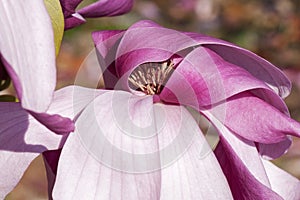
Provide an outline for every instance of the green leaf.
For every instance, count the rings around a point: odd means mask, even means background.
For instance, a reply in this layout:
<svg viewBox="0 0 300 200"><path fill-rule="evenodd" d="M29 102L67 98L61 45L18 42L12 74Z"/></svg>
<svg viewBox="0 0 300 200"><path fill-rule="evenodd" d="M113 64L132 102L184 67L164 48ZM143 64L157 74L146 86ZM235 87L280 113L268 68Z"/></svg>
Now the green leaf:
<svg viewBox="0 0 300 200"><path fill-rule="evenodd" d="M59 0L44 0L44 2L50 17L51 18L54 35L54 39L56 52L56 55L58 55L62 39L64 31L64 18L61 6Z"/></svg>

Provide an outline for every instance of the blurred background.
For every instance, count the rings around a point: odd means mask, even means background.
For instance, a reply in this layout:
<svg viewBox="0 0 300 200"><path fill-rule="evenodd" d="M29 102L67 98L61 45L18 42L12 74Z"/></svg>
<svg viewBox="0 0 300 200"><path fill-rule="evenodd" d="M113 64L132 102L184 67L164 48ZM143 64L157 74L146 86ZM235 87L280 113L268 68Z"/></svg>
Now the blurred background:
<svg viewBox="0 0 300 200"><path fill-rule="evenodd" d="M166 27L184 31L189 31L202 33L229 41L254 52L268 60L283 70L293 83L293 88L290 96L285 99L293 118L300 121L300 14L300 0L294 0L190 0L135 0L135 5L131 13L121 16L108 18L92 19L88 19L86 23L76 28L65 32L60 53L57 59L58 75L58 80L57 89L74 83L77 72L84 60L94 47L91 38L91 32L96 30L111 29L125 29L135 22L142 19L150 19ZM42 158L38 157L32 164L24 176L21 182L16 188L14 192L8 195L7 199L47 199L47 187L46 176L43 164ZM300 179L300 140L294 140L292 147L286 155L274 161L278 166ZM84 1L84 5L90 1Z"/></svg>

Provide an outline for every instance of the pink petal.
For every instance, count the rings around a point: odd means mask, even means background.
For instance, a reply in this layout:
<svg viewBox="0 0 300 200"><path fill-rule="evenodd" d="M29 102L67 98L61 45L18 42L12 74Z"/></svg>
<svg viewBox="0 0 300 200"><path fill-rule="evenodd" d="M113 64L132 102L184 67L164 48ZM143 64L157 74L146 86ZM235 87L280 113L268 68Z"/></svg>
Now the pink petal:
<svg viewBox="0 0 300 200"><path fill-rule="evenodd" d="M83 1L81 0L60 0L61 5L65 20L65 30L68 29L69 29L84 23L87 21L78 13L76 11L77 6Z"/></svg>
<svg viewBox="0 0 300 200"><path fill-rule="evenodd" d="M42 152L48 149L54 149L59 147L62 140L62 137L50 131L32 117L23 109L19 103L11 103L1 102L0 106L0 110L3 116L6 116L0 118L0 167L0 198L3 199L7 193L8 193L14 188L33 159Z"/></svg>
<svg viewBox="0 0 300 200"><path fill-rule="evenodd" d="M86 17L93 17L112 16L121 15L130 11L133 5L133 0L100 0L85 7L77 11L83 16Z"/></svg>
<svg viewBox="0 0 300 200"><path fill-rule="evenodd" d="M76 7L83 1L81 0L60 0L60 1L64 15L65 17L70 15L74 13L76 9Z"/></svg>
<svg viewBox="0 0 300 200"><path fill-rule="evenodd" d="M66 136L57 135L56 133L52 132L42 124L38 122L35 118L31 116L21 107L20 103L0 102L0 112L4 117L0 118L0 161L1 159L0 168L0 197L4 198L5 195L12 190L15 185L16 185L31 162L39 154L47 150L61 148L65 141ZM52 103L49 109L49 113L58 113L65 117L74 119L85 107L88 104L98 95L103 93L103 91L84 88L76 86L71 86L62 89L56 92Z"/></svg>
<svg viewBox="0 0 300 200"><path fill-rule="evenodd" d="M255 96L249 92L245 92L232 97L227 100L223 105L219 105L215 107L216 112L218 110L224 112L224 108L226 113L224 116L219 116L219 120L223 120L224 124L231 130L236 134L241 136L251 141L269 144L280 142L287 139L287 135L300 136L300 124L296 121L292 119L288 116L282 113L275 108L259 98ZM224 119L220 119L220 117L224 117Z"/></svg>
<svg viewBox="0 0 300 200"><path fill-rule="evenodd" d="M59 150L44 151L42 155L43 155L45 166L47 174L48 186L48 193L49 199L52 199L52 195L51 195L55 181L57 170L58 163L59 157L61 153L61 149L57 149Z"/></svg>
<svg viewBox="0 0 300 200"><path fill-rule="evenodd" d="M230 148L226 151L232 152L232 147L239 161L240 162L244 163L244 165L248 167L248 169L251 173L255 175L256 178L266 185L269 185L267 177L264 171L255 145L254 142L241 138L232 133L215 115L214 111L203 111L204 115L208 118L219 133L222 141L219 146L221 146L220 148ZM217 157L219 156L217 153Z"/></svg>
<svg viewBox="0 0 300 200"><path fill-rule="evenodd" d="M238 156L236 155L236 151L240 151L240 148L231 147L231 145L223 140L222 139L215 151L215 153L222 167L223 171L226 176L230 186L234 199L244 200L253 199L263 199L282 200L282 198L276 193L270 189L268 184L263 183L257 179L254 174L253 175L249 169L253 165L259 164L261 167L261 163L257 163L253 160L246 163L242 162ZM250 153L246 151L241 152L249 156ZM262 168L261 170L262 174L264 171Z"/></svg>
<svg viewBox="0 0 300 200"><path fill-rule="evenodd" d="M130 11L133 5L133 0L103 0L97 1L80 9L76 12L76 7L83 1L81 0L60 0L65 18L65 29L69 29L79 25L85 22L85 17L90 17L90 18L94 17L111 16L121 15Z"/></svg>
<svg viewBox="0 0 300 200"><path fill-rule="evenodd" d="M97 97L82 113L76 122L77 128L74 134L70 135L62 151L59 163L56 180L53 192L53 198L64 199L80 198L115 199L159 199L163 196L168 198L170 190L180 189L181 183L184 184L181 191L187 197L194 197L200 193L206 192L206 197L224 197L231 198L230 190L218 164L193 118L183 107L158 105L153 105L152 96L142 97L135 96L129 93L118 91L112 91ZM172 179L182 173L186 173L186 178L182 178L180 183ZM212 191L212 186L218 189ZM200 150L204 150L203 155Z"/></svg>
<svg viewBox="0 0 300 200"><path fill-rule="evenodd" d="M170 122L170 125L165 128L166 130L159 134L159 144L162 163L161 178L162 183L161 190L161 195L160 199L233 199L227 182L216 158L205 138L191 114L183 107L158 104L157 106L162 108L166 111L167 118ZM172 162L170 162L170 158L174 157L175 154L178 158Z"/></svg>
<svg viewBox="0 0 300 200"><path fill-rule="evenodd" d="M300 181L286 172L282 170L270 162L262 159L263 163L269 179L270 180L271 188L280 195L286 200L291 200L300 199Z"/></svg>
<svg viewBox="0 0 300 200"><path fill-rule="evenodd" d="M257 55L247 50L225 41L207 36L195 33L185 33L189 36L206 47L210 48L218 54L227 61L236 65L242 67L251 73L255 77L265 82L270 87L278 94L283 98L287 96L290 92L291 88L291 84L287 77L285 76L283 72L269 62Z"/></svg>
<svg viewBox="0 0 300 200"><path fill-rule="evenodd" d="M265 159L274 159L279 158L279 157L287 152L291 145L292 141L290 137L285 137L287 138L282 141L278 142L279 143L269 144L257 143L256 145L258 150L260 154Z"/></svg>
<svg viewBox="0 0 300 200"><path fill-rule="evenodd" d="M116 70L120 78L129 71L136 67L140 64L147 62L158 62L163 61L169 59L173 55L182 50L195 45L199 45L193 39L178 31L168 29L161 27L154 23L150 21L139 21L126 30L119 45L116 57Z"/></svg>
<svg viewBox="0 0 300 200"><path fill-rule="evenodd" d="M118 45L118 40L123 36L124 32L125 31L117 30L106 30L104 31L96 31L92 33L92 37L95 45L97 49L101 56L105 58L108 54L110 51L114 50L113 53L115 54L116 49L114 49L116 45L117 43ZM113 61L112 59L111 61Z"/></svg>
<svg viewBox="0 0 300 200"><path fill-rule="evenodd" d="M97 96L105 92L105 91L91 89L85 88L78 86L69 86L56 91L55 93L53 101L47 113L36 113L30 112L39 122L43 124L52 131L58 134L65 134L69 133L73 131L75 127L72 119L77 116L76 115Z"/></svg>
<svg viewBox="0 0 300 200"><path fill-rule="evenodd" d="M269 180L265 171L259 155L253 142L238 138L232 133L218 120L210 113L206 111L206 115L210 119L219 132L220 136L220 141L215 151L217 157L230 186L233 195L235 199L277 199L283 199L270 189L270 185Z"/></svg>
<svg viewBox="0 0 300 200"><path fill-rule="evenodd" d="M0 28L0 47L1 59L13 82L19 98L24 108L37 112L45 112L51 101L56 82L55 51L51 21L46 9L42 1L34 2L30 1L25 3L24 1L17 3L9 1L3 1L0 6ZM22 36L20 35L20 31L22 32Z"/></svg>
<svg viewBox="0 0 300 200"><path fill-rule="evenodd" d="M86 22L86 20L78 13L73 13L75 14L71 14L69 17L65 18L65 25L64 29L67 30L73 28L82 24Z"/></svg>
<svg viewBox="0 0 300 200"><path fill-rule="evenodd" d="M149 125L149 117L146 111L149 109L151 115L152 97L148 97L143 99L130 96L129 93L111 91L100 96L84 110L77 120L75 133L70 135L62 151L59 163L55 186L53 192L53 198L64 199L80 198L117 199L123 198L130 199L138 199L145 196L150 199L158 199L160 191L160 172L154 172L134 174L123 170L143 170L149 163L149 166L159 166L159 158L154 151L158 148L156 136L147 140L138 140L126 134L127 128L137 129ZM135 122L127 123L118 120L130 120L126 113L126 109L134 110L130 115ZM152 159L147 160L143 158L142 154L154 152ZM129 125L123 129L119 128L123 124ZM133 160L133 156L137 157L140 162ZM136 153L141 153L140 158ZM126 107L128 102L130 107ZM117 105L117 108L112 107Z"/></svg>
<svg viewBox="0 0 300 200"><path fill-rule="evenodd" d="M263 82L257 79L247 71L240 67L227 62L215 53L209 49L204 47L198 47L189 53L179 65L170 78L160 96L165 101L175 103L179 102L180 104L189 105L195 107L196 109L218 103L234 95L244 91L255 89L257 94L263 97L283 111L288 112L286 107L281 98L277 95Z"/></svg>
<svg viewBox="0 0 300 200"><path fill-rule="evenodd" d="M291 86L289 81L283 73L272 64L255 54L228 42L195 33L186 33L164 28L150 21L139 21L127 29L119 45L116 57L116 72L120 79L122 77L140 64L147 62L160 62L168 59L173 55L185 49L201 45L214 51L222 57L228 62L243 68L250 73L250 74L263 82L273 90L283 97L287 96ZM126 84L126 77L121 85ZM126 87L122 89L129 90Z"/></svg>
<svg viewBox="0 0 300 200"><path fill-rule="evenodd" d="M99 63L103 72L103 76L105 85L105 88L109 89L113 89L116 84L117 84L118 80L118 79L115 67L114 67L117 48L117 46L119 43L120 38L124 35L124 31L98 31L92 33L92 37L94 42L97 49L97 53Z"/></svg>

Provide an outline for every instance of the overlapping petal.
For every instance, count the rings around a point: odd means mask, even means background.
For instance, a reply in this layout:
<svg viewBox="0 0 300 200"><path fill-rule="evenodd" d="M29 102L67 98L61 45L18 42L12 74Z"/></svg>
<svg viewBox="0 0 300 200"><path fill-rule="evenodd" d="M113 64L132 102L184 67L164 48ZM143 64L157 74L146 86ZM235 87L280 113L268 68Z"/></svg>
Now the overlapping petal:
<svg viewBox="0 0 300 200"><path fill-rule="evenodd" d="M251 141L238 137L227 128L216 118L210 113L206 111L206 116L212 121L214 125L220 133L220 141L215 150L215 153L222 168L226 176L232 191L234 198L239 199L299 199L299 180L286 173L274 166L268 161L262 159L258 153L255 144Z"/></svg>
<svg viewBox="0 0 300 200"><path fill-rule="evenodd" d="M211 49L227 61L238 66L242 67L252 74L256 78L263 81L270 87L280 96L284 98L289 95L291 88L291 83L284 73L282 71L266 60L250 51L225 41L211 37L195 33L185 33L206 47Z"/></svg>
<svg viewBox="0 0 300 200"><path fill-rule="evenodd" d="M270 184L265 170L255 146L253 142L243 139L238 138L232 133L217 119L210 113L205 113L220 133L220 141L218 145L215 150L215 153L221 166L223 171L226 176L231 189L233 195L235 199L277 199L282 199L280 196L270 189Z"/></svg>
<svg viewBox="0 0 300 200"><path fill-rule="evenodd" d="M1 162L0 179L5 181L0 181L0 197L4 198L5 195L12 190L15 185L17 184L24 172L35 157L42 152L48 150L61 148L65 141L67 135L58 135L50 130L30 115L27 111L23 109L20 103L1 102L0 107L1 114L6 117L0 118L0 154ZM84 109L86 105L102 92L76 86L71 86L55 92L53 101L49 109L49 113L58 113L63 116L73 119ZM73 126L71 130L75 130Z"/></svg>
<svg viewBox="0 0 300 200"><path fill-rule="evenodd" d="M270 162L271 161L262 160L263 162L264 167L270 182L272 190L273 190L279 194L285 200L291 200L300 199L300 181L296 178L279 168Z"/></svg>
<svg viewBox="0 0 300 200"><path fill-rule="evenodd" d="M164 61L177 54L185 56L182 50L186 50L197 47L201 45L208 49L211 49L224 59L224 62L237 66L247 71L251 75L262 82L268 87L283 97L287 96L290 90L291 84L284 74L269 62L251 52L227 42L221 40L195 33L186 33L164 28L150 21L139 21L128 28L124 34L118 47L115 59L115 70L118 77L125 80L120 80L123 89L129 91L126 80L132 70L140 64L147 62L159 62ZM94 40L96 46L103 42L103 41ZM93 34L101 35L101 32ZM108 48L110 48L112 44L108 44Z"/></svg>
<svg viewBox="0 0 300 200"><path fill-rule="evenodd" d="M104 72L104 77L113 76L114 80L108 83L110 88L119 89L135 93L129 87L128 78L134 69L144 63L154 63L163 62L177 58L174 71L161 93L154 97L166 104L170 104L190 106L206 116L219 130L221 140L216 153L233 193L235 199L279 199L286 198L286 194L280 193L271 184L260 156L270 159L276 158L286 152L292 142L289 135L300 136L300 127L299 123L290 118L288 109L283 100L289 94L291 87L290 82L280 70L264 59L249 51L228 42L195 33L180 32L164 28L150 21L139 21L120 34L116 33L110 34L99 32L94 32L94 41L98 49L99 54L104 59L109 58L108 70ZM172 172L174 179L167 182L186 181ZM190 174L178 166L180 172ZM174 190L183 191L184 186ZM182 195L189 194L187 189ZM188 167L193 166L191 162Z"/></svg>
<svg viewBox="0 0 300 200"><path fill-rule="evenodd" d="M152 139L143 141L136 139L131 140L129 136L124 134L120 128L124 120L128 120L128 113L123 113L118 109L114 109L112 105L123 105L127 103L128 97L125 92L110 92L100 96L91 104L85 109L76 122L77 128L74 134L70 135L62 151L60 158L55 186L53 192L53 198L66 199L71 199L76 196L78 198L82 197L86 198L111 199L127 198L130 199L145 197L152 199L159 197L160 189L159 183L160 181L160 174L156 172L143 174L132 174L120 170L124 168L128 170L132 168L147 167L147 165L159 165L159 156L153 155L152 159L147 160L140 156L141 160L134 160L129 156L134 153L150 153L155 151L158 147L156 136ZM145 109L140 110L132 108L135 112L131 114L138 126L146 124L150 121L144 119L148 117ZM150 97L138 101L132 100L139 106L145 106L150 109L147 105L151 105L153 99ZM126 116L126 118L120 117L120 115ZM71 171L73 173L66 173ZM61 192L67 190L68 192Z"/></svg>
<svg viewBox="0 0 300 200"><path fill-rule="evenodd" d="M101 67L106 89L113 89L117 83L118 82L118 78L115 67L115 60L117 48L121 37L123 36L124 32L125 31L96 31L98 32L93 32L92 35L93 40L96 45L98 59L100 66Z"/></svg>
<svg viewBox="0 0 300 200"><path fill-rule="evenodd" d="M55 52L54 41L51 21L46 9L42 0L34 2L33 1L16 3L12 1L5 1L1 2L0 9L1 16L0 19L0 36L0 58L12 80L23 108L37 112L42 112L46 111L52 99L56 81ZM20 33L22 33L22 37L20 37Z"/></svg>
<svg viewBox="0 0 300 200"><path fill-rule="evenodd" d="M85 22L85 18L99 17L106 16L113 16L120 15L126 13L130 11L133 5L133 0L99 0L76 11L77 6L83 1L81 0L60 0L65 18L65 29L69 29L79 25Z"/></svg>
<svg viewBox="0 0 300 200"><path fill-rule="evenodd" d="M269 183L262 183L249 169L253 164L261 166L263 164L252 161L245 163L242 162L236 153L233 149L232 144L227 143L223 138L216 149L215 153L222 167L223 171L226 176L230 186L233 195L235 199L247 200L248 199L262 199L260 200L266 199L282 200L284 199L271 189ZM250 152L246 149L244 149L243 154L248 156L253 152ZM263 167L260 171L255 171L258 172L265 173ZM256 154L258 159L258 154L254 151ZM241 150L240 148L237 150Z"/></svg>
<svg viewBox="0 0 300 200"><path fill-rule="evenodd" d="M146 199L168 199L179 195L183 198L199 197L200 193L211 199L217 199L221 197L231 198L231 194L226 181L217 161L194 120L183 107L173 106L167 106L160 104L153 105L153 97L139 97L123 91L112 91L97 97L82 113L77 120L77 128L74 134L70 135L63 149L60 157L56 180L53 192L53 198L71 199L75 198L120 199L124 198L131 199L141 198ZM185 168L186 163L190 164L189 169Z"/></svg>
<svg viewBox="0 0 300 200"><path fill-rule="evenodd" d="M62 139L62 137L50 131L31 116L21 107L20 103L16 103L2 102L0 105L1 114L4 116L0 118L0 157L1 161L0 166L0 188L0 198L3 199L7 193L13 189L33 159L40 153L48 149L54 149L59 147Z"/></svg>
<svg viewBox="0 0 300 200"><path fill-rule="evenodd" d="M225 104L220 104L209 110L203 111L199 110L206 116L208 111L212 114L236 135L251 141L258 142L257 147L260 153L267 158L276 158L285 153L291 144L291 139L286 135L293 135L299 137L300 129L299 123L269 104L249 92L245 92L236 95L228 99Z"/></svg>
<svg viewBox="0 0 300 200"><path fill-rule="evenodd" d="M249 140L268 144L275 143L282 141L286 138L286 135L293 135L299 137L300 133L300 126L298 122L294 120L282 113L272 106L268 104L259 98L255 96L248 92L246 92L237 95L227 100L226 105L226 115L224 123L227 127L235 133Z"/></svg>
<svg viewBox="0 0 300 200"><path fill-rule="evenodd" d="M253 76L247 71L240 67L223 60L219 55L207 48L203 47L198 47L185 56L183 60L176 69L165 86L165 90L160 94L161 98L167 102L172 102L183 101L181 103L200 108L210 106L221 102L234 95L244 91L252 90L256 90L256 93L284 112L288 112L286 107L281 98L277 95L262 81Z"/></svg>

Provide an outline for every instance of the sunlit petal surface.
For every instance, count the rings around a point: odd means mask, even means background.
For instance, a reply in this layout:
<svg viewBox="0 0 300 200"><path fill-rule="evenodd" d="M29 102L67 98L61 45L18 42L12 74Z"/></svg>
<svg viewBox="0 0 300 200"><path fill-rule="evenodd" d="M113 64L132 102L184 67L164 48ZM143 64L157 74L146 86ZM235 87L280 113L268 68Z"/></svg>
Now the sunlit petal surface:
<svg viewBox="0 0 300 200"><path fill-rule="evenodd" d="M16 3L13 1L2 1L0 5L0 36L0 58L11 78L23 108L37 112L42 112L46 111L52 99L53 93L55 87L56 81L55 50L53 32L50 18L42 0L31 2L24 1Z"/></svg>

